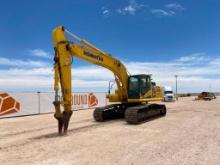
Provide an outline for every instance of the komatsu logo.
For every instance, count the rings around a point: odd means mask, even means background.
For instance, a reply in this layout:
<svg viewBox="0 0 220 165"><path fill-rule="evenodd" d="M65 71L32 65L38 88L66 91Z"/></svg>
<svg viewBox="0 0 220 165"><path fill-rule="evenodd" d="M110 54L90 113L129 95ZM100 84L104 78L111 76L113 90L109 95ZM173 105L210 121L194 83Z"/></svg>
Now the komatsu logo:
<svg viewBox="0 0 220 165"><path fill-rule="evenodd" d="M89 57L93 58L99 61L102 61L103 63L103 58L97 55L95 55L89 52L84 51L84 55L88 56Z"/></svg>

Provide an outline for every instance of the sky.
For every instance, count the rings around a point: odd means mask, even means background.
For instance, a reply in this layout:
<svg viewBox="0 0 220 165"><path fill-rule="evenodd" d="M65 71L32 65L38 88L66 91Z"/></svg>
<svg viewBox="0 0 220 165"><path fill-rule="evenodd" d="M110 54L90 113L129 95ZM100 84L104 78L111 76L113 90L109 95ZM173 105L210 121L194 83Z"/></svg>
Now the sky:
<svg viewBox="0 0 220 165"><path fill-rule="evenodd" d="M62 25L70 31L85 39L100 49L111 54L119 59L124 63L131 74L138 74L140 73L151 74L153 79L158 85L175 87L175 80L174 75L178 75L178 92L192 92L211 91L220 92L220 12L220 1L216 0L122 0L115 1L101 0L82 0L78 1L66 0L61 1L55 0L8 0L1 2L0 8L0 91L53 91L53 55L52 30L57 26ZM114 79L113 73L105 69L81 60L74 58L72 69L73 91L106 92L108 88L108 81Z"/></svg>

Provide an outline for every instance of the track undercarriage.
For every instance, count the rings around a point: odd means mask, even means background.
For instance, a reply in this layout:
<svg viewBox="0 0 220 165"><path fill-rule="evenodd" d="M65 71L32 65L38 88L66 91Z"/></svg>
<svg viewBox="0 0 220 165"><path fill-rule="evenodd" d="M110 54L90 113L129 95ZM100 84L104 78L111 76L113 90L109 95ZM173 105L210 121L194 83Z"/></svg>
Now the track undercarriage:
<svg viewBox="0 0 220 165"><path fill-rule="evenodd" d="M126 122L129 124L138 124L146 121L152 118L156 117L165 116L166 114L166 106L162 104L111 104L113 105L108 105L103 107L99 107L94 110L93 116L96 121L101 122L106 121L112 119L121 118L125 118Z"/></svg>

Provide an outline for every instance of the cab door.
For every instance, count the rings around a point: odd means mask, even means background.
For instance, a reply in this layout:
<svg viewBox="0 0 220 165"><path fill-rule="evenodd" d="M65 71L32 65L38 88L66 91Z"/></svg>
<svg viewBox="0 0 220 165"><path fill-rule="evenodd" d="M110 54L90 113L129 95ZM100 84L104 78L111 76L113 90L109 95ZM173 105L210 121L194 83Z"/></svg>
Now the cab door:
<svg viewBox="0 0 220 165"><path fill-rule="evenodd" d="M128 92L128 98L131 99L139 99L140 97L140 88L139 77L135 76L131 76L129 77Z"/></svg>
<svg viewBox="0 0 220 165"><path fill-rule="evenodd" d="M148 94L149 96L149 91L151 96L152 92L150 92L151 86L151 80L149 76L144 76L140 78L140 98L144 98L149 97Z"/></svg>

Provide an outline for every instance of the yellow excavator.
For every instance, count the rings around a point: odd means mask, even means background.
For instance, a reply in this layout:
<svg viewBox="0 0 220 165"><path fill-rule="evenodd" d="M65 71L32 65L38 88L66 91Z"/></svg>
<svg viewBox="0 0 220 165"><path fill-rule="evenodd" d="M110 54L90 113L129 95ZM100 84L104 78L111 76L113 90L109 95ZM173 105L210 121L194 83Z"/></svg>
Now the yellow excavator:
<svg viewBox="0 0 220 165"><path fill-rule="evenodd" d="M55 53L54 60L54 80L55 100L53 103L55 107L55 117L58 121L58 134L66 134L68 129L69 121L72 114L72 108L71 110L72 100L71 66L74 56L110 70L114 75L117 88L114 94L108 94L107 97L111 104L103 107L96 107L93 114L94 119L99 122L105 121L113 118L124 117L128 124L137 124L146 121L149 117L160 116L166 116L166 109L165 105L153 103L149 104L149 102L163 99L157 95L159 87L155 83L151 81L151 75L146 74L134 75L130 75L122 62L111 55L97 48L85 40L77 36L66 29L62 25L53 30L53 40ZM61 88L62 97L61 98L59 88ZM61 105L65 108L62 112ZM66 38L71 37L71 41Z"/></svg>

